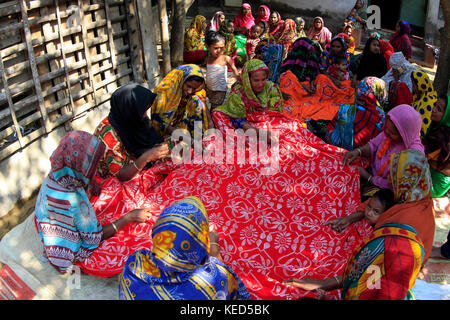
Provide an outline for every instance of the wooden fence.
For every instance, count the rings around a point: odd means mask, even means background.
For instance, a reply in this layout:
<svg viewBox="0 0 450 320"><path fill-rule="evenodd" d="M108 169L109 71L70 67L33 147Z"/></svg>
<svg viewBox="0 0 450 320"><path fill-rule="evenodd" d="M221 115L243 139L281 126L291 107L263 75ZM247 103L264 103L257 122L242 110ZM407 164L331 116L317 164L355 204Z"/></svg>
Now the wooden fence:
<svg viewBox="0 0 450 320"><path fill-rule="evenodd" d="M138 30L139 26L136 15L136 2L131 0L99 0L95 1L71 0L39 0L31 1L19 0L0 3L0 161L25 147L33 141L86 112L92 108L108 101L113 91L118 87L130 81L143 82L143 68L142 47Z"/></svg>

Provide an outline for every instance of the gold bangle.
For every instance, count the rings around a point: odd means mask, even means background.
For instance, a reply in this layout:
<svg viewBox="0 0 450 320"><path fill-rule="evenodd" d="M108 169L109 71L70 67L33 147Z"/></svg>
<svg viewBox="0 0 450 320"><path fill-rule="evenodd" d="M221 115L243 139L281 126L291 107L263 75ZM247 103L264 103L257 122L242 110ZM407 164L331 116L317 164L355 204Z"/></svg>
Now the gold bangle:
<svg viewBox="0 0 450 320"><path fill-rule="evenodd" d="M137 170L139 172L142 170L140 169L139 169L135 162L136 161L131 161L131 162Z"/></svg>
<svg viewBox="0 0 450 320"><path fill-rule="evenodd" d="M219 248L220 246L218 243L214 242L210 242L210 245L217 245Z"/></svg>
<svg viewBox="0 0 450 320"><path fill-rule="evenodd" d="M119 231L119 230L113 221L111 224L115 230L117 234Z"/></svg>

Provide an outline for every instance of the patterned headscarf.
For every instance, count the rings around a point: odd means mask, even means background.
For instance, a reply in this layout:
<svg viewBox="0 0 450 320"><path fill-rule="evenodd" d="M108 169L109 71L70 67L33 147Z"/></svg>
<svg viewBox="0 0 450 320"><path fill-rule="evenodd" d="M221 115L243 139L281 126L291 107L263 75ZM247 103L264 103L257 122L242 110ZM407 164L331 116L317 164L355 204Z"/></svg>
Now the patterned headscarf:
<svg viewBox="0 0 450 320"><path fill-rule="evenodd" d="M261 21L269 21L270 15L270 9L265 5L260 5L258 9L258 17L256 19L255 24L257 24ZM259 14L259 10L262 8L263 8L265 12L265 14L262 18Z"/></svg>
<svg viewBox="0 0 450 320"><path fill-rule="evenodd" d="M282 31L278 39L275 39L275 42L284 46L284 58L287 56L290 51L292 45L297 38L297 30L295 21L291 19L286 19L283 26Z"/></svg>
<svg viewBox="0 0 450 320"><path fill-rule="evenodd" d="M50 158L51 166L51 171L42 184L37 200L35 208L36 223L43 245L44 251L51 265L61 272L67 272L76 261L83 261L98 247L102 239L102 227L97 219L86 190L95 174L99 162L105 151L105 144L93 135L83 131L71 131L64 136Z"/></svg>
<svg viewBox="0 0 450 320"><path fill-rule="evenodd" d="M390 170L391 174L391 180L394 194L397 202L403 203L419 201L425 198L429 194L432 183L428 162L424 153L417 150L408 149L394 154L391 157L391 166Z"/></svg>
<svg viewBox="0 0 450 320"><path fill-rule="evenodd" d="M65 189L72 191L81 188L86 188L95 174L99 162L105 150L105 145L96 137L86 132L85 131L71 131L62 138L58 146L50 158L51 166L51 170L49 174L49 178Z"/></svg>
<svg viewBox="0 0 450 320"><path fill-rule="evenodd" d="M252 14L251 9L251 5L247 3L243 3L241 7L241 10L239 14L235 17L234 21L235 27L245 27L249 29L255 24L255 20ZM245 8L250 9L247 15L243 15L243 9Z"/></svg>
<svg viewBox="0 0 450 320"><path fill-rule="evenodd" d="M431 119L430 119L432 110L438 98L438 97L433 85L425 71L419 69L411 73L411 79L416 85L419 92L413 95L413 106L417 112L419 112L422 118L422 126L421 135L425 136L431 123Z"/></svg>
<svg viewBox="0 0 450 320"><path fill-rule="evenodd" d="M224 51L224 55L231 55L235 53L237 49L237 46L235 38L233 33L228 32L228 25L230 21L231 20L225 19L227 20L224 20L220 27L219 32L223 35L225 36L226 42Z"/></svg>
<svg viewBox="0 0 450 320"><path fill-rule="evenodd" d="M263 91L257 94L253 91L250 78L252 73L259 71L266 71L268 75L271 71L264 62L258 59L253 59L246 62L241 73L241 83L234 86L225 104L215 109L224 113L233 118L241 119L246 117L246 112L251 112L265 110L282 111L283 103L281 92L278 86L271 81L267 81Z"/></svg>
<svg viewBox="0 0 450 320"><path fill-rule="evenodd" d="M219 31L220 27L219 20L220 16L224 16L224 13L221 11L219 11L215 13L208 26L208 29L211 31Z"/></svg>
<svg viewBox="0 0 450 320"><path fill-rule="evenodd" d="M182 65L171 71L167 74L158 86L154 89L154 93L158 95L151 107L152 115L152 125L160 135L163 135L167 127L171 122L177 110L182 98L182 88L184 83L192 76L198 76L204 79L203 73L200 67L194 64L189 64L185 65ZM202 85L195 94L201 98L207 95L206 94Z"/></svg>
<svg viewBox="0 0 450 320"><path fill-rule="evenodd" d="M203 15L196 15L189 28L186 32L184 38L184 51L187 52L201 50L205 47L203 39L204 37L203 23L207 20Z"/></svg>
<svg viewBox="0 0 450 320"><path fill-rule="evenodd" d="M120 299L183 300L189 299L198 300L202 299L215 300L224 299L235 300L250 299L249 294L243 283L233 270L217 259L209 256L210 244L208 215L202 202L197 197L188 197L179 201L163 210L152 228L153 247L151 251L145 250L139 250L129 257L125 265L123 273L120 277L119 292Z"/></svg>

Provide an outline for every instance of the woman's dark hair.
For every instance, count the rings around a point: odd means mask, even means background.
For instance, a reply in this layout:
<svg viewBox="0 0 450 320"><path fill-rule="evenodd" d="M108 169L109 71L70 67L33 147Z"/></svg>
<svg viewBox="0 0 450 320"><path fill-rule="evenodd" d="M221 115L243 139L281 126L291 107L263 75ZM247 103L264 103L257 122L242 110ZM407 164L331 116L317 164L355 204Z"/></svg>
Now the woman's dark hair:
<svg viewBox="0 0 450 320"><path fill-rule="evenodd" d="M212 31L208 31L206 36L205 41L206 45L209 46L219 42L224 42L225 44L225 36L220 33L221 32L214 31L210 30Z"/></svg>
<svg viewBox="0 0 450 320"><path fill-rule="evenodd" d="M334 58L334 63L337 64L347 63L347 58L343 56L337 56L335 57Z"/></svg>
<svg viewBox="0 0 450 320"><path fill-rule="evenodd" d="M385 211L392 207L395 203L394 194L392 190L388 189L380 189L372 196L376 198L377 198L384 207Z"/></svg>
<svg viewBox="0 0 450 320"><path fill-rule="evenodd" d="M378 41L379 43L379 39L378 39L375 37L370 37L366 42L363 52L363 55L367 55L366 56L371 54L370 49L371 43L374 41Z"/></svg>
<svg viewBox="0 0 450 320"><path fill-rule="evenodd" d="M447 106L449 101L449 97L445 94L441 94L440 96L439 94L439 99L441 99L445 101L445 109Z"/></svg>
<svg viewBox="0 0 450 320"><path fill-rule="evenodd" d="M185 81L185 82L190 81L196 81L201 83L205 83L203 82L205 81L203 77L196 75L191 75L193 76L189 76Z"/></svg>
<svg viewBox="0 0 450 320"><path fill-rule="evenodd" d="M260 20L262 21L257 22L259 23L257 24L261 26L262 24L263 29L263 33L265 33L269 28L268 22L266 21Z"/></svg>

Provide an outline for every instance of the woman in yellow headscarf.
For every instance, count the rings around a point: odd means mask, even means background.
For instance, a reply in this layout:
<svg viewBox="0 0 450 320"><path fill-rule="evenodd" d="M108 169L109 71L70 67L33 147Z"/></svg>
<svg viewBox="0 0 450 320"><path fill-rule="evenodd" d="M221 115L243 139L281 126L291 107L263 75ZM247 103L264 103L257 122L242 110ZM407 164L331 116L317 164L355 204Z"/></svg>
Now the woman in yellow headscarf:
<svg viewBox="0 0 450 320"><path fill-rule="evenodd" d="M411 77L413 85L413 106L417 112L419 112L422 118L422 124L421 135L423 138L426 134L431 123L431 116L432 110L436 102L438 97L432 83L426 73L422 70L417 70L411 73Z"/></svg>
<svg viewBox="0 0 450 320"><path fill-rule="evenodd" d="M206 49L204 41L205 36L204 31L206 28L206 18L201 15L197 15L192 22L189 29L186 32L184 36L184 52L183 54L184 62L187 63L201 64L206 56Z"/></svg>
<svg viewBox="0 0 450 320"><path fill-rule="evenodd" d="M189 131L192 137L194 133L194 122L201 122L202 133L213 126L208 109L205 103L206 95L204 88L204 76L200 68L197 65L191 64L180 66L168 73L154 91L158 95L151 106L152 114L152 127L162 136L169 135L176 129L185 129Z"/></svg>

